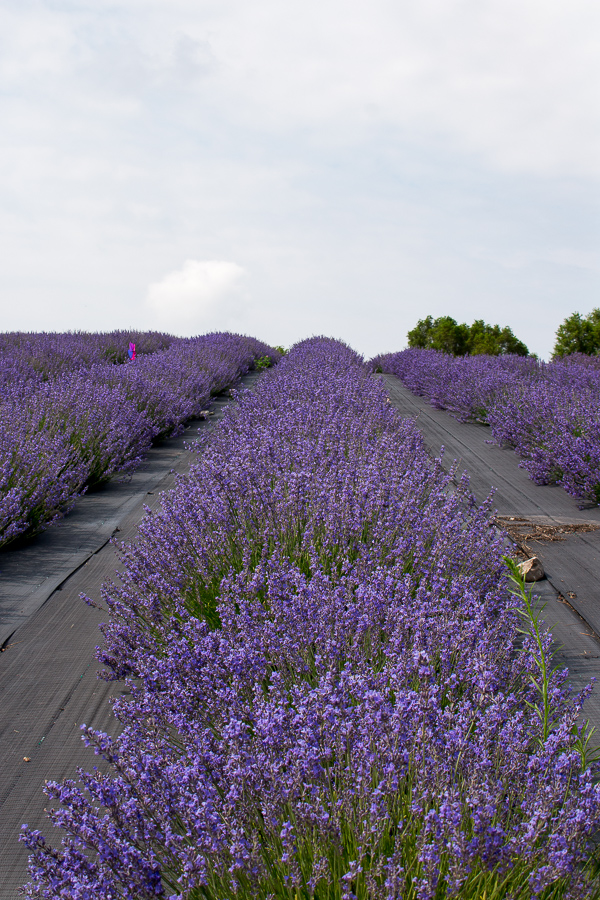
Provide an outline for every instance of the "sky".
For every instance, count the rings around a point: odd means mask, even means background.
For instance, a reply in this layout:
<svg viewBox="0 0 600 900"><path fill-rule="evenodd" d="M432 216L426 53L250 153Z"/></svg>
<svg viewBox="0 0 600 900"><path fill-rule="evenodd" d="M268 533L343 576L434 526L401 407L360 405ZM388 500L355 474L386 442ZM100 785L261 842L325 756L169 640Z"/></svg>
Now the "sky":
<svg viewBox="0 0 600 900"><path fill-rule="evenodd" d="M575 310L585 314L600 303L600 6L596 0L185 0L1 0L0 19L0 330L157 329L187 336L219 329L247 333L283 347L316 333L338 337L366 355L404 348L408 329L427 314L509 325L531 350L548 359L558 325Z"/></svg>

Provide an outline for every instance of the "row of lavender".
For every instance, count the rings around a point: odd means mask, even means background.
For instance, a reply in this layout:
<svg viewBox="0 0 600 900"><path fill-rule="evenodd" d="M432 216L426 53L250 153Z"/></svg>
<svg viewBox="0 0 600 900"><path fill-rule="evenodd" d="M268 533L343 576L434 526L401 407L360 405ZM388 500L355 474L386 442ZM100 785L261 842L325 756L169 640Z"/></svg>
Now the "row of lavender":
<svg viewBox="0 0 600 900"><path fill-rule="evenodd" d="M490 425L493 437L498 443L512 446L522 459L521 464L537 484L559 483L570 494L582 501L600 504L600 358L577 354L549 363L543 363L534 358L477 356L457 358L435 350L410 349L398 353L382 355L371 361L372 369L397 375L415 394L426 396L435 407L450 410L462 419L479 421Z"/></svg>
<svg viewBox="0 0 600 900"><path fill-rule="evenodd" d="M25 381L39 383L56 378L60 374L107 363L125 363L128 358L127 349L129 341L135 342L138 356L166 349L177 339L170 335L156 332L114 331L105 333L74 332L64 333L42 332L10 332L0 333L0 385L3 391L12 387L15 383Z"/></svg>
<svg viewBox="0 0 600 900"><path fill-rule="evenodd" d="M472 503L465 478L457 485L429 455L413 423L398 416L360 358L336 341L315 338L298 345L234 407L199 449L199 459L142 524L137 546L123 546L121 582L106 586L104 599L111 611L100 656L107 678L124 679L130 690L113 704L123 730L117 740L85 728L85 738L110 765L46 790L62 804L51 816L66 831L61 848L52 848L39 832L23 831L31 852L29 898L222 900L226 898L350 900L592 896L594 889L584 868L587 835L600 814L600 794L576 724L581 701L564 693L564 674L553 673L538 686L532 679L548 661L548 640L530 622L519 645L519 602L507 589L506 567L489 527L490 508Z"/></svg>
<svg viewBox="0 0 600 900"><path fill-rule="evenodd" d="M116 472L132 472L155 438L175 432L183 422L206 408L211 396L231 384L261 356L278 357L278 353L252 338L226 334L213 334L191 339L175 339L153 334L135 335L140 353L133 364L114 364L127 358L127 340L119 335L4 335L0 371L13 373L4 385L0 405L0 547L20 536L34 534L70 509L82 491L107 479ZM119 343L123 344L120 358L114 356Z"/></svg>

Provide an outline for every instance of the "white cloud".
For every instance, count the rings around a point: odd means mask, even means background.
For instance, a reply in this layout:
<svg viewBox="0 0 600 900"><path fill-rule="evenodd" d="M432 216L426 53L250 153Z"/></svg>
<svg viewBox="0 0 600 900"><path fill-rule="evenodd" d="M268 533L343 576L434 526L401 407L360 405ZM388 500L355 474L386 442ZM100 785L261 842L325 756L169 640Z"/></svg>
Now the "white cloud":
<svg viewBox="0 0 600 900"><path fill-rule="evenodd" d="M212 327L228 328L239 318L245 304L242 281L246 273L244 268L234 262L222 260L206 260L200 261L188 259L179 270L170 272L159 281L149 285L146 298L147 305L156 316L161 326L173 331L192 333Z"/></svg>
<svg viewBox="0 0 600 900"><path fill-rule="evenodd" d="M80 116L100 117L108 97L128 115L150 111L158 101L181 111L188 128L201 129L204 119L195 103L205 104L233 126L283 136L308 129L316 146L364 143L377 122L421 141L450 140L455 149L476 154L486 165L510 171L563 175L600 174L600 119L598 111L600 8L595 0L456 0L357 0L350 10L345 0L252 0L225 0L219 3L170 0L169 4L145 3L142 17L138 0L125 0L112 10L39 3L10 4L0 15L0 76L4 84L44 94L48 82L56 79L53 95L67 101Z"/></svg>
<svg viewBox="0 0 600 900"><path fill-rule="evenodd" d="M600 279L597 258L599 228L600 118L598 111L600 8L596 0L304 0L125 0L115 4L56 0L6 0L0 7L0 239L4 251L0 274L0 329L157 327L188 333L210 328L236 328L287 345L306 334L330 331L368 352L401 345L418 315L450 313L461 320L496 316L544 355L559 321L575 309L596 306ZM252 305L248 300L242 268L252 274Z"/></svg>

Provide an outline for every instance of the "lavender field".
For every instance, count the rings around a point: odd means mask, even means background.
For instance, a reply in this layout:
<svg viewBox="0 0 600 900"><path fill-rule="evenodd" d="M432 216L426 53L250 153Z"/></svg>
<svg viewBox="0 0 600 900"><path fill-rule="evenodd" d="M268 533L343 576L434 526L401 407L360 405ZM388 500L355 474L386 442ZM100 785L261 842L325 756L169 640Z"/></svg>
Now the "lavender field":
<svg viewBox="0 0 600 900"><path fill-rule="evenodd" d="M514 448L533 481L538 484L559 484L582 504L600 505L600 358L575 353L545 364L532 357L484 355L457 357L431 349L409 349L398 353L381 355L371 361L372 369L396 375L414 393L428 398L434 407L448 410L464 421L476 421L489 425L492 437L497 443Z"/></svg>
<svg viewBox="0 0 600 900"><path fill-rule="evenodd" d="M110 613L99 654L105 678L124 681L130 691L113 704L123 731L114 739L85 727L84 738L105 763L71 781L46 785L57 809L50 814L63 833L62 846L25 827L23 837L32 854L27 897L81 900L278 898L442 900L446 898L571 898L600 896L590 838L600 814L600 787L580 711L584 697L568 693L565 672L553 671L549 639L490 525L491 504L474 503L465 476L458 482L428 455L414 422L400 418L360 357L338 341L317 337L294 346L196 447L197 461L142 524L136 544L121 547L121 577L105 587L103 601ZM479 416L500 383L545 383L530 360L466 377L489 379L472 410L455 398L445 404L463 415ZM221 346L228 365L241 369L269 349L222 335L189 343L189 356ZM178 426L158 400L149 414L149 438ZM173 361L172 383L183 377L175 342L136 360L151 369L161 353ZM113 366L111 388L136 397L133 366ZM425 363L414 369L436 383ZM135 449L119 465L135 461ZM36 381L35 396L48 388ZM572 376L565 365L563 388Z"/></svg>
<svg viewBox="0 0 600 900"><path fill-rule="evenodd" d="M275 360L280 354L257 340L236 335L213 334L191 339L178 339L162 334L118 332L110 334L3 334L0 339L0 547L20 537L32 536L66 513L83 492L104 482L117 472L128 473L136 468L155 439L175 433L185 421L205 409L212 396L227 387L263 356ZM126 348L130 340L135 344L137 357L131 365Z"/></svg>

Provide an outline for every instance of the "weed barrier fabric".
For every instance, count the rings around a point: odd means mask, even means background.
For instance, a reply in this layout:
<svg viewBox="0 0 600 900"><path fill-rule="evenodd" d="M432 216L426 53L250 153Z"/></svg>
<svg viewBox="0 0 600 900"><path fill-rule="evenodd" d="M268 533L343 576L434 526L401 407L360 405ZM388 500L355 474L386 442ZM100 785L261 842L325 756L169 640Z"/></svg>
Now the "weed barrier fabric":
<svg viewBox="0 0 600 900"><path fill-rule="evenodd" d="M594 785L596 767L586 756L580 713L584 696L572 696L565 688L566 672L549 671L538 685L529 677L548 665L551 637L524 615L520 589L510 590L500 542L490 530L491 504L475 502L465 477L457 480L430 457L413 422L400 418L357 354L335 340L315 338L298 345L228 414L201 448L197 463L143 522L136 545L122 545L120 578L105 588L102 603L111 610L99 656L107 678L128 690L113 702L122 731L116 738L88 726L83 737L103 760L104 769L81 773L79 780L46 785L64 841L53 848L39 829L23 831L32 856L27 896L54 898L199 898L249 897L391 898L591 896L585 862L587 839L600 813L600 787Z"/></svg>
<svg viewBox="0 0 600 900"><path fill-rule="evenodd" d="M538 485L558 484L582 506L600 504L600 358L576 353L546 364L536 358L511 355L454 357L450 354L428 349L409 349L376 357L369 363L373 371L388 373L400 378L414 394L426 397L435 408L448 410L462 421L477 421L489 424L491 436L499 445L513 448L531 479Z"/></svg>
<svg viewBox="0 0 600 900"><path fill-rule="evenodd" d="M580 688L596 677L597 683L586 705L586 714L600 734L600 529L600 508L579 510L570 496L557 486L539 486L530 480L512 451L489 442L489 429L481 425L460 422L446 411L433 408L425 398L416 396L395 376L379 374L392 403L401 415L413 418L431 455L436 458L444 447L443 461L446 468L456 463L458 476L465 470L469 472L471 488L480 502L493 490L493 505L505 522L528 522L533 533L547 529L559 531L570 526L576 529L595 529L581 533L564 534L561 541L528 541L530 551L542 560L548 580L534 585L533 590L546 605L545 618L555 637L553 648L555 661L569 667L571 681Z"/></svg>
<svg viewBox="0 0 600 900"><path fill-rule="evenodd" d="M68 354L79 342L71 335L57 335L50 350L33 364L27 342L8 353L5 338L4 357L0 348L0 377L5 376L0 403L0 547L40 532L69 511L83 492L106 482L114 473L133 473L154 440L179 433L185 421L198 416L214 396L252 368L258 359L277 360L279 353L251 337L216 332L194 338L172 339L164 349L154 341L141 341L141 353L126 362L97 362L107 350L100 335L89 335L78 353ZM125 344L122 349L123 359L128 360ZM94 336L99 346L92 354Z"/></svg>
<svg viewBox="0 0 600 900"><path fill-rule="evenodd" d="M84 496L62 522L18 550L4 551L0 586L9 581L20 588L23 595L40 584L49 593L37 613L19 618L19 627L0 656L0 897L4 900L17 900L27 875L27 849L18 839L24 819L40 827L47 821L43 808L49 804L43 792L45 779L75 777L77 765L88 766L89 754L80 740L80 723L93 723L98 729L114 731L117 727L108 698L127 688L97 680L94 652L101 636L97 625L106 619L106 610L84 604L80 598L82 592L100 599L101 584L112 576L118 563L114 546L103 541L115 524L124 540L134 540L145 507L157 507L162 489L172 486L175 472L186 472L193 456L186 447L201 433L212 428L232 401L228 392L213 399L210 418L190 422L187 430L177 437L161 442L150 450L145 464L127 483L116 479L101 492ZM83 540L87 541L85 552L90 554L88 561L74 571L71 564ZM261 375L255 371L243 377L237 388L251 388ZM61 582L61 589L51 592L50 576ZM4 603L13 596L5 587ZM15 614L23 613L17 599Z"/></svg>

